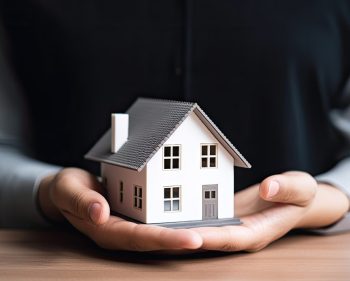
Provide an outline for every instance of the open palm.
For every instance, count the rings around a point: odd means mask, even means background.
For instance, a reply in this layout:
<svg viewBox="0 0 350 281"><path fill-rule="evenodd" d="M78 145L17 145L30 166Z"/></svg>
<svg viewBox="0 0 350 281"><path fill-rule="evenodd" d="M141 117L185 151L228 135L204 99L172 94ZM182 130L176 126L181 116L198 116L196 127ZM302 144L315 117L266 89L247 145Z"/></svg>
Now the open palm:
<svg viewBox="0 0 350 281"><path fill-rule="evenodd" d="M298 227L320 227L333 223L347 211L349 203L345 195L332 187L324 184L317 184L313 177L303 172L290 172L269 177L261 183L250 187L240 192L235 195L235 204L236 214L243 221L242 225L215 227L204 227L188 229L172 229L126 221L116 216L110 215L109 205L103 195L103 189L94 176L81 169L70 168L62 170L59 174L43 183L40 201L44 213L53 220L58 220L64 217L75 227L93 240L100 246L108 249L142 251L169 250L206 250L237 251L241 250L254 251L263 248L292 229ZM45 198L46 193L49 198Z"/></svg>

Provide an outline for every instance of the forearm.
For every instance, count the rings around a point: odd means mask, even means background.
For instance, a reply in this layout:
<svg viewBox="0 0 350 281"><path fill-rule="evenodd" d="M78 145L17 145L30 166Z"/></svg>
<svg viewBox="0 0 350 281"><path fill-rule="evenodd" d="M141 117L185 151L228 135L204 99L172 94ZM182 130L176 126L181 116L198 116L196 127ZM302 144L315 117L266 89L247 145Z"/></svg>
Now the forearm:
<svg viewBox="0 0 350 281"><path fill-rule="evenodd" d="M349 200L346 194L332 186L324 183L319 183L316 194L314 199L306 211L305 215L303 216L301 220L297 223L296 228L319 228L328 226L338 221L348 212L349 208Z"/></svg>

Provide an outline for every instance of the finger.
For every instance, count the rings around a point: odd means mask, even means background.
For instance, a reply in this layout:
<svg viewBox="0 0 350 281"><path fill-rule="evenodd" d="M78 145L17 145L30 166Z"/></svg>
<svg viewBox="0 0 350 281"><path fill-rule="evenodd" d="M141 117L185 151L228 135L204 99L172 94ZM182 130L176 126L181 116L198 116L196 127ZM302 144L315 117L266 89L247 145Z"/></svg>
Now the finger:
<svg viewBox="0 0 350 281"><path fill-rule="evenodd" d="M70 216L68 219L73 225L97 243L102 248L117 250L142 251L180 250L190 249L191 250L200 248L202 244L202 239L198 233L188 229L173 229L141 224L137 224L123 220L117 217L111 216L107 223L103 225L97 226L78 219L76 217Z"/></svg>
<svg viewBox="0 0 350 281"><path fill-rule="evenodd" d="M107 221L110 213L109 206L105 198L97 191L101 188L98 182L91 174L79 169L67 169L57 176L54 181L54 186L52 189L52 199L55 204L62 212L66 217L66 214L70 214L78 218L98 224L102 224Z"/></svg>
<svg viewBox="0 0 350 281"><path fill-rule="evenodd" d="M309 204L313 199L316 193L317 184L314 178L310 175L306 173L302 172L287 172L287 173L276 175L271 176L265 179L260 185L260 197L266 201L293 204L301 206L305 206Z"/></svg>
<svg viewBox="0 0 350 281"><path fill-rule="evenodd" d="M280 204L256 214L242 218L243 224L238 226L231 226L204 228L192 229L201 235L203 242L201 249L221 251L258 251L284 235L294 227L300 219L302 213L304 208L292 205L284 205Z"/></svg>

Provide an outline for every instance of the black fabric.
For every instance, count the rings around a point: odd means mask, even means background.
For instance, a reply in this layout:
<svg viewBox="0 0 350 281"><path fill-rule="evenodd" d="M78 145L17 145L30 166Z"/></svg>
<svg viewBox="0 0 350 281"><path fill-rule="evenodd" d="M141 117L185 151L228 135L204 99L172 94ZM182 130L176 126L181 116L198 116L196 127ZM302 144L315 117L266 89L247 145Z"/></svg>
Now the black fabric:
<svg viewBox="0 0 350 281"><path fill-rule="evenodd" d="M256 182L271 174L293 169L303 170L315 174L324 172L343 156L345 142L330 124L329 110L343 106L340 102L342 88L350 74L350 1L340 0L288 0L284 1L272 0L221 1L195 0L180 1L172 0L85 1L63 0L50 1L36 0L2 0L0 10L14 69L27 98L32 119L32 141L36 157L48 162L66 166L78 166L97 172L97 166L83 159L84 155L109 126L110 112L123 112L139 96L194 101L200 105L254 167L250 170L236 169L235 182L238 190Z"/></svg>

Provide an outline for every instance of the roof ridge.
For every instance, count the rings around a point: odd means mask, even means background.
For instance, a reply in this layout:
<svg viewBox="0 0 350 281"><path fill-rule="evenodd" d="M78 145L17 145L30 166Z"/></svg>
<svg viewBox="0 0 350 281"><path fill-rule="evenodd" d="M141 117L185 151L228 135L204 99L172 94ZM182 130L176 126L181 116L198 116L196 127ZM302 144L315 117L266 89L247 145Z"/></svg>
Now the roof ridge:
<svg viewBox="0 0 350 281"><path fill-rule="evenodd" d="M154 102L171 103L176 103L180 104L193 105L197 104L198 105L196 102L186 101L182 101L171 99L152 98L144 97L138 97L135 102L136 103L138 101L150 101Z"/></svg>

